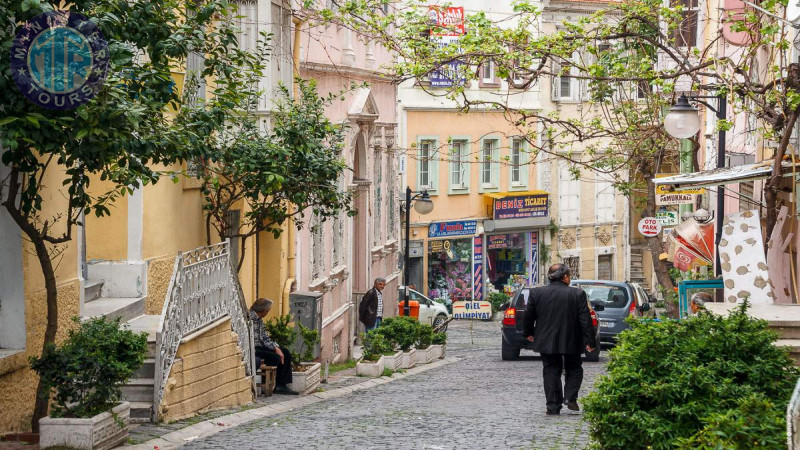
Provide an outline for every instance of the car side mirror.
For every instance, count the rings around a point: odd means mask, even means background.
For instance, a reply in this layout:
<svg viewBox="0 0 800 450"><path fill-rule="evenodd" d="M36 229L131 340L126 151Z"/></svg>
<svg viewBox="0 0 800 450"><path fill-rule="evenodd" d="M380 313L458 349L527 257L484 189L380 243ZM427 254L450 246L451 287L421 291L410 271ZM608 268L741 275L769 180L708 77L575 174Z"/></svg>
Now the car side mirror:
<svg viewBox="0 0 800 450"><path fill-rule="evenodd" d="M510 306L510 302L506 302L502 304L501 304L498 309L500 311L506 311Z"/></svg>
<svg viewBox="0 0 800 450"><path fill-rule="evenodd" d="M605 308L603 304L599 303L595 304L592 305L592 306L596 313L597 312L604 311Z"/></svg>
<svg viewBox="0 0 800 450"><path fill-rule="evenodd" d="M645 312L650 310L651 308L650 303L643 303L640 307L640 311Z"/></svg>

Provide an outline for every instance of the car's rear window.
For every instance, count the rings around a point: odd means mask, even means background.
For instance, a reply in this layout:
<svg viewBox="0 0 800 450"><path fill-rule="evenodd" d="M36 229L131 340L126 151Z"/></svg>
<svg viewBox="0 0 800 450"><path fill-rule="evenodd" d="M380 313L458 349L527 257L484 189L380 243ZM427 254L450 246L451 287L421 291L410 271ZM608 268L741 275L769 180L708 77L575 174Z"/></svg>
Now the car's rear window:
<svg viewBox="0 0 800 450"><path fill-rule="evenodd" d="M628 294L626 290L620 287L597 284L582 284L578 285L586 292L589 301L596 304L603 304L607 308L624 308L628 303Z"/></svg>
<svg viewBox="0 0 800 450"><path fill-rule="evenodd" d="M530 293L530 289L522 289L517 296L514 305L515 308L519 309L523 309L526 307Z"/></svg>

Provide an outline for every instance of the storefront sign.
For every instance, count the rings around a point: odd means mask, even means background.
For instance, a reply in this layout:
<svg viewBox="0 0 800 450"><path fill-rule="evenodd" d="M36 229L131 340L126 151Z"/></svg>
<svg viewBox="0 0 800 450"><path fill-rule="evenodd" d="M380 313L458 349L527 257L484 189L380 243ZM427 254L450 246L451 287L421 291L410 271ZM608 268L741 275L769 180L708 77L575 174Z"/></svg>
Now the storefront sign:
<svg viewBox="0 0 800 450"><path fill-rule="evenodd" d="M671 205L694 204L695 202L695 194L673 193L667 194L656 194L656 205Z"/></svg>
<svg viewBox="0 0 800 450"><path fill-rule="evenodd" d="M483 238L479 236L474 238L473 243L473 299L478 300L483 300Z"/></svg>
<svg viewBox="0 0 800 450"><path fill-rule="evenodd" d="M651 237L655 236L659 234L661 230L661 226L658 222L656 218L652 217L645 217L639 221L638 225L638 229L640 233L646 237Z"/></svg>
<svg viewBox="0 0 800 450"><path fill-rule="evenodd" d="M509 244L508 235L504 234L494 235L487 236L488 243L487 244L487 249L491 250L507 248Z"/></svg>
<svg viewBox="0 0 800 450"><path fill-rule="evenodd" d="M487 320L491 318L492 311L490 302L480 301L455 301L452 306L453 308L453 318L458 319L482 319Z"/></svg>
<svg viewBox="0 0 800 450"><path fill-rule="evenodd" d="M494 200L494 220L507 219L512 219L536 217L546 217L548 214L548 202L549 194L540 194L503 198Z"/></svg>
<svg viewBox="0 0 800 450"><path fill-rule="evenodd" d="M655 192L657 195L662 194L673 194L677 193L684 194L705 194L705 188L697 188L693 189L687 188L676 187L669 185L656 185ZM679 174L673 173L669 173L667 174L657 174L655 178L661 178L675 176Z"/></svg>
<svg viewBox="0 0 800 450"><path fill-rule="evenodd" d="M473 235L476 233L477 221L455 221L451 222L445 222L433 223L429 226L428 235L429 238L435 238L456 236L469 235Z"/></svg>
<svg viewBox="0 0 800 450"><path fill-rule="evenodd" d="M656 218L658 222L661 226L673 226L679 224L678 217L678 211L657 211L656 214Z"/></svg>
<svg viewBox="0 0 800 450"><path fill-rule="evenodd" d="M529 273L531 274L529 280L529 284L538 284L539 280L539 267L538 254L539 250L538 239L538 232L530 232L531 251L530 266Z"/></svg>

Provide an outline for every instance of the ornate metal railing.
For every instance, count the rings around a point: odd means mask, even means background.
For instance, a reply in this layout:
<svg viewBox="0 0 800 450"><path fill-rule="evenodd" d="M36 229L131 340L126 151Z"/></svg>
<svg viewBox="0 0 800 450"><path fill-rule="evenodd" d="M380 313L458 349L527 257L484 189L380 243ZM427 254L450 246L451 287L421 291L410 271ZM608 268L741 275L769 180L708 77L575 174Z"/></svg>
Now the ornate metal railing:
<svg viewBox="0 0 800 450"><path fill-rule="evenodd" d="M163 398L167 380L182 338L226 316L230 316L232 329L238 336L239 346L242 350L248 377L254 374L252 326L240 284L230 259L230 248L229 239L225 242L180 253L176 257L173 273L161 315L156 338L156 349L154 399L153 409L156 421L160 414L159 407Z"/></svg>

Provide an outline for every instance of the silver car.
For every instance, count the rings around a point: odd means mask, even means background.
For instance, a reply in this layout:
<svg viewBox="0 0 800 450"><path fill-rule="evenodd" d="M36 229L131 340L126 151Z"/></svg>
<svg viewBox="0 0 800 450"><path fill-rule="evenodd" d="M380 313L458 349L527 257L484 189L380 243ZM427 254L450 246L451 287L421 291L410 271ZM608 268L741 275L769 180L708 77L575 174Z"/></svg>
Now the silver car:
<svg viewBox="0 0 800 450"><path fill-rule="evenodd" d="M641 287L634 283L603 280L571 280L571 286L579 287L585 291L589 302L593 305L602 305L604 309L598 309L597 313L599 320L599 336L601 342L615 342L617 334L630 327L625 321L628 316L650 318L655 318L655 312L651 307L648 296Z"/></svg>
<svg viewBox="0 0 800 450"><path fill-rule="evenodd" d="M434 328L445 322L451 315L444 304L432 300L414 289L408 288L409 301L419 301L420 310L419 313L419 322L433 326ZM404 287L400 285L398 293L398 307L402 309L404 300L403 291ZM446 331L446 325L442 330Z"/></svg>

